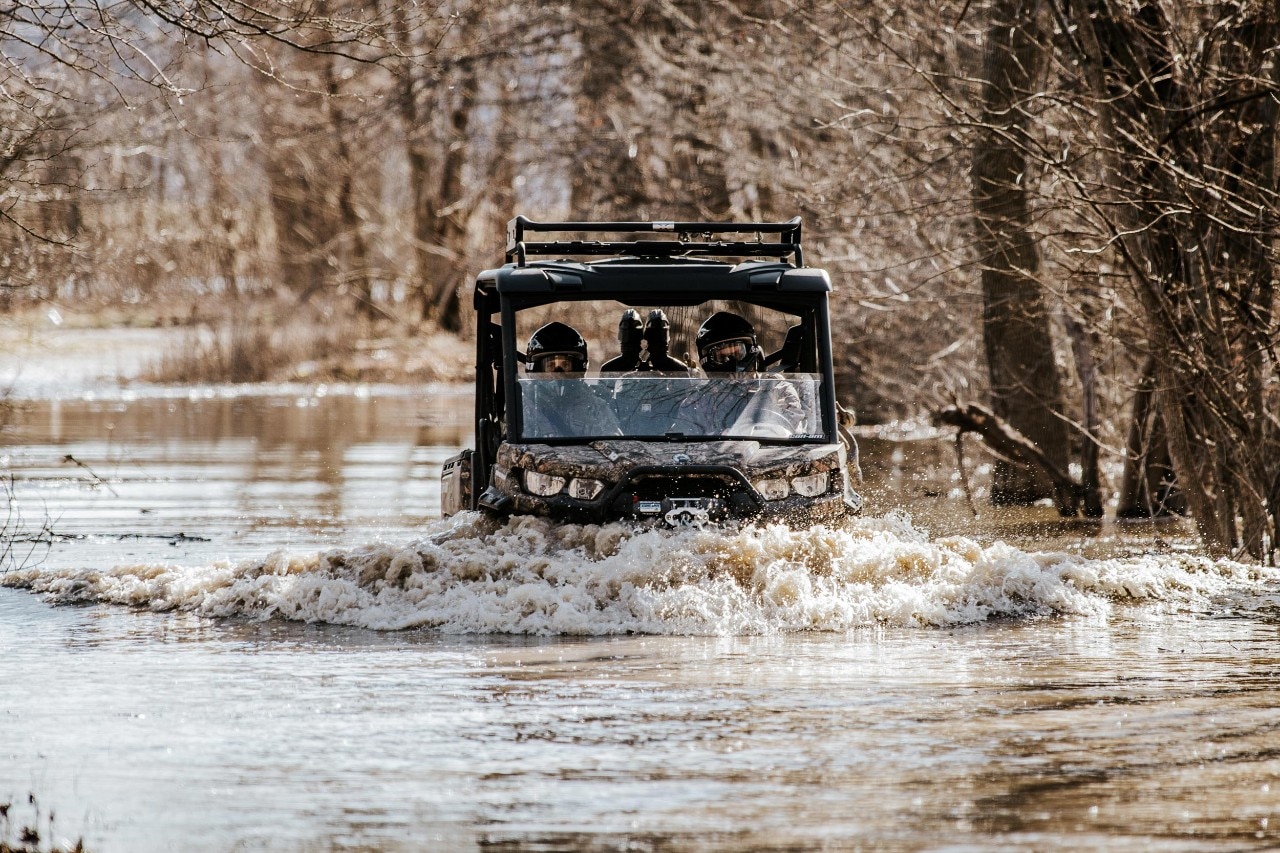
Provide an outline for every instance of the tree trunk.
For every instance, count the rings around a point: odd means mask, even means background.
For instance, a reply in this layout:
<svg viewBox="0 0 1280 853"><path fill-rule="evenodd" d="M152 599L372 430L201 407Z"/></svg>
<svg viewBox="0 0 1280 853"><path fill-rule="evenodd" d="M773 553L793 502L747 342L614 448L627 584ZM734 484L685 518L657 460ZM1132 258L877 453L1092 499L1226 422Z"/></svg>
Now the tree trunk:
<svg viewBox="0 0 1280 853"><path fill-rule="evenodd" d="M349 139L355 124L346 114L344 106L340 100L340 88L333 58L327 57L324 72L328 96L325 101L325 110L336 148L336 161L333 165L339 172L337 196L337 212L340 222L341 242L345 250L341 259L341 280L354 296L358 313L366 318L383 314L374 303L368 257L369 253L363 220L355 204L355 173L357 165L353 156Z"/></svg>
<svg viewBox="0 0 1280 853"><path fill-rule="evenodd" d="M1155 410L1154 396L1156 361L1148 357L1134 395L1116 516L1122 519L1155 518L1185 510L1185 503L1176 496L1172 487L1173 473L1162 423Z"/></svg>
<svg viewBox="0 0 1280 853"><path fill-rule="evenodd" d="M1044 297L1039 283L1040 259L1031 227L1026 188L1028 164L1023 152L1028 118L1023 100L1034 90L1045 58L1035 39L1037 0L995 0L984 61L983 120L973 154L972 177L984 300L983 330L994 412L1034 442L1057 467L1065 469L1069 455L1068 430L1061 414L1064 407ZM1027 504L1054 494L1052 484L1041 471L1000 462L996 463L991 497L995 504Z"/></svg>
<svg viewBox="0 0 1280 853"><path fill-rule="evenodd" d="M455 331L462 330L460 288L464 282L467 230L470 212L463 203L465 166L471 147L468 137L475 100L476 75L472 62L462 61L453 72L458 75L452 88L419 78L423 70L409 63L398 69L398 107L406 138L406 154L412 198L411 219L416 286L421 320ZM428 109L422 102L425 97L438 93L445 103L447 121L433 124L440 112Z"/></svg>
<svg viewBox="0 0 1280 853"><path fill-rule="evenodd" d="M638 144L629 121L635 109L626 85L628 74L638 63L633 41L635 29L643 23L644 9L627 3L601 2L597 0L576 0L571 5L572 13L581 23L580 92L575 100L576 138L580 141L575 164L571 169L570 205L574 217L585 219L635 219L648 208L645 181L637 160Z"/></svg>
<svg viewBox="0 0 1280 853"><path fill-rule="evenodd" d="M327 212L319 193L315 191L312 176L314 164L297 143L287 142L271 149L266 169L270 188L271 206L276 225L277 253L281 282L285 288L301 296L312 292L328 281L329 267L326 254Z"/></svg>
<svg viewBox="0 0 1280 853"><path fill-rule="evenodd" d="M1101 428L1101 422L1098 406L1097 372L1093 354L1092 342L1086 328L1073 318L1068 318L1066 325L1082 389L1081 486L1085 517L1098 518L1104 515L1099 467L1099 446L1097 437Z"/></svg>
<svg viewBox="0 0 1280 853"><path fill-rule="evenodd" d="M470 150L467 137L474 108L476 79L474 71L468 64L462 71L457 86L456 100L450 112L448 143L441 171L437 207L431 212L436 221L435 230L442 246L448 254L436 256L432 276L435 280L436 293L428 319L451 331L460 332L463 328L460 293L467 274L465 267L467 226L470 211L465 207L463 177L467 154Z"/></svg>

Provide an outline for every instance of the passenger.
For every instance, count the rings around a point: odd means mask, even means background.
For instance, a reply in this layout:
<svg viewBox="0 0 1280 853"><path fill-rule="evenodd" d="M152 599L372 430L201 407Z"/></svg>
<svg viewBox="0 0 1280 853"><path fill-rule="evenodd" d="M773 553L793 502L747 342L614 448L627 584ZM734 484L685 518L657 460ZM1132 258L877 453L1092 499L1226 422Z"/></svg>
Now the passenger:
<svg viewBox="0 0 1280 853"><path fill-rule="evenodd" d="M534 331L526 348L526 371L530 374L564 374L565 378L547 382L545 389L540 382L525 387L525 393L532 397L523 405L525 437L537 438L609 436L621 434L610 405L581 380L589 364L587 343L577 331L564 323L552 322Z"/></svg>
<svg viewBox="0 0 1280 853"><path fill-rule="evenodd" d="M698 328L695 340L701 365L710 381L696 385L682 403L672 430L689 435L758 435L774 437L791 437L806 420L799 395L790 383L782 380L758 382L764 358L751 323L741 316L727 312L716 312Z"/></svg>
<svg viewBox="0 0 1280 853"><path fill-rule="evenodd" d="M619 422L628 436L663 436L668 432L689 389L689 370L686 364L668 355L670 323L662 309L652 309L643 333L644 345L635 370L617 380L613 388L612 403Z"/></svg>
<svg viewBox="0 0 1280 853"><path fill-rule="evenodd" d="M621 354L603 364L601 368L601 373L622 373L634 370L639 366L644 335L640 314L634 309L626 309L621 316L618 327L618 338Z"/></svg>
<svg viewBox="0 0 1280 853"><path fill-rule="evenodd" d="M685 374L689 373L689 366L678 359L669 355L670 322L662 309L654 309L650 312L643 334L647 356L648 369L660 372L667 372Z"/></svg>

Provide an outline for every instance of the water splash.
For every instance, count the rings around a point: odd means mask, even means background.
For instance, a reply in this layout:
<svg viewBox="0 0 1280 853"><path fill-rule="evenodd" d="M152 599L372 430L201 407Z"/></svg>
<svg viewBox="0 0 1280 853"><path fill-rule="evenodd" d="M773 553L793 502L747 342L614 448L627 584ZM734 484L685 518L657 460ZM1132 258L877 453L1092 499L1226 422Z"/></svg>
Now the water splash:
<svg viewBox="0 0 1280 853"><path fill-rule="evenodd" d="M780 525L734 530L639 530L624 524L564 525L522 516L500 524L470 513L435 524L421 540L401 545L381 544L302 555L277 552L259 560L194 567L148 564L109 569L31 569L5 574L2 584L46 593L56 602L108 602L160 611L181 610L216 617L276 618L390 630L428 628L457 633L600 634L634 633L732 635L798 631L842 631L861 626L950 626L997 618L1068 614L1105 618L1117 604L1139 603L1168 608L1204 607L1220 596L1280 578L1276 570L1187 555L1161 555L1095 560L1063 553L1030 553L999 542L985 547L964 536L931 539L900 512L854 520L841 527L794 531Z"/></svg>

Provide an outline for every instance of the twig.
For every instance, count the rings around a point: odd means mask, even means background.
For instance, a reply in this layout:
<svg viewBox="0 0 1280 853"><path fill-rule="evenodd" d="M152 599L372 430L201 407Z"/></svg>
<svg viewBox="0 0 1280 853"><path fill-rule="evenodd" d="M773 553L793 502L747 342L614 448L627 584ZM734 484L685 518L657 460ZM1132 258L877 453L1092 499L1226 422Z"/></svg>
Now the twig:
<svg viewBox="0 0 1280 853"><path fill-rule="evenodd" d="M1042 470L1055 485L1055 500L1059 513L1065 517L1075 516L1083 498L1083 487L1065 471L1052 462L1039 447L990 410L977 404L964 405L958 403L935 414L936 422L957 427L960 434L970 431L979 434L990 448L1014 460L1017 464Z"/></svg>
<svg viewBox="0 0 1280 853"><path fill-rule="evenodd" d="M44 554L48 553L54 538L53 524L46 511L37 534L26 533L27 524L15 493L13 473L0 481L0 499L4 500L7 508L5 517L0 525L0 576L12 570L21 570L38 564L44 557L36 558L37 550L43 547ZM17 554L19 542L31 544L24 554Z"/></svg>
<svg viewBox="0 0 1280 853"><path fill-rule="evenodd" d="M114 497L120 497L117 491L111 486L109 482L101 477L86 464L75 458L70 454L66 454L63 461L75 464L89 473L96 483L101 485L108 489Z"/></svg>
<svg viewBox="0 0 1280 853"><path fill-rule="evenodd" d="M971 489L965 465L963 447L964 430L957 430L955 437L955 448L957 460L957 466L968 505L975 519L978 518L978 513Z"/></svg>

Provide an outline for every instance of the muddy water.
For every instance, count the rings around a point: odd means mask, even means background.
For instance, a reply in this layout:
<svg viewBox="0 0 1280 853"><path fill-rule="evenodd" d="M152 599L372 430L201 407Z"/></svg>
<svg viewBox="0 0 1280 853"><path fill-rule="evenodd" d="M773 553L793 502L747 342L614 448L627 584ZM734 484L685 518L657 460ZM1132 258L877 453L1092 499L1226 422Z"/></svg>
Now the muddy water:
<svg viewBox="0 0 1280 853"><path fill-rule="evenodd" d="M591 849L1273 849L1280 844L1280 580L1275 571L1201 558L1181 527L1054 526L1042 510L996 516L963 500L947 443L864 441L870 514L840 529L646 532L625 528L438 518L438 466L468 436L466 394L456 389L274 388L92 393L26 400L0 451L24 518L5 532L35 555L0 586L0 802L16 802L0 840L24 822L100 851Z"/></svg>

